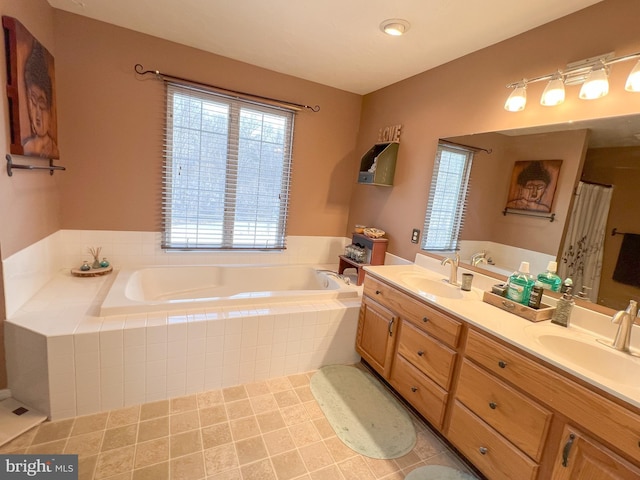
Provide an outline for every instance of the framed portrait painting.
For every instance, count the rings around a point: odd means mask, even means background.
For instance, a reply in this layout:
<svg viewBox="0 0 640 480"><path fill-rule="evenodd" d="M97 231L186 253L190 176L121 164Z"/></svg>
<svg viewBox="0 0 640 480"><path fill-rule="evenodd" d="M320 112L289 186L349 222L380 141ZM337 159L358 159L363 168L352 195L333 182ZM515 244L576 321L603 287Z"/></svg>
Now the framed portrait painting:
<svg viewBox="0 0 640 480"><path fill-rule="evenodd" d="M533 161L516 161L513 169L506 208L510 209L544 213L550 213L553 205L562 160L535 160Z"/></svg>
<svg viewBox="0 0 640 480"><path fill-rule="evenodd" d="M7 91L10 127L10 150L12 154L55 159L59 158L57 135L57 118L54 59L48 50L15 18L3 16L2 21L5 38L5 44L7 67Z"/></svg>

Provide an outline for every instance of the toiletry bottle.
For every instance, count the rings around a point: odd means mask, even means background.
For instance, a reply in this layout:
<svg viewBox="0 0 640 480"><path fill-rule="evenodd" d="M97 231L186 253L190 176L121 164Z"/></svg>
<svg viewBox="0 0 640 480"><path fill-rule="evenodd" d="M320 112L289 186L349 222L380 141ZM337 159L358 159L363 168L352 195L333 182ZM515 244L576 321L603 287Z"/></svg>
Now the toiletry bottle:
<svg viewBox="0 0 640 480"><path fill-rule="evenodd" d="M563 282L560 288L560 292L563 293L567 292L568 289L572 289L573 287L573 282L571 278L566 278Z"/></svg>
<svg viewBox="0 0 640 480"><path fill-rule="evenodd" d="M537 280L533 286L532 286L528 303L529 308L539 309L540 307L544 288L542 283Z"/></svg>
<svg viewBox="0 0 640 480"><path fill-rule="evenodd" d="M515 272L509 277L507 286L506 297L515 302L527 305L529 300L530 292L534 282L533 278L529 273L529 262L521 262L519 270Z"/></svg>
<svg viewBox="0 0 640 480"><path fill-rule="evenodd" d="M538 274L537 279L542 285L542 287L555 292L559 291L562 284L562 279L556 274L557 268L557 262L553 261L550 261L545 272Z"/></svg>
<svg viewBox="0 0 640 480"><path fill-rule="evenodd" d="M575 303L572 296L571 291L571 286L567 290L558 301L555 309L552 316L551 323L553 323L564 327L568 327L572 310Z"/></svg>

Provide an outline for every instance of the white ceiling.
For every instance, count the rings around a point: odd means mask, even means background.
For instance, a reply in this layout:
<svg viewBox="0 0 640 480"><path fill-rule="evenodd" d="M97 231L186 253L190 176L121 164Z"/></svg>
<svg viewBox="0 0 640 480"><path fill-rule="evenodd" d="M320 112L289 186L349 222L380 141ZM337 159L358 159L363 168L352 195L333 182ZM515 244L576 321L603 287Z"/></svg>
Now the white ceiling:
<svg viewBox="0 0 640 480"><path fill-rule="evenodd" d="M269 69L358 94L368 93L496 43L596 3L601 0L533 0L529 1L505 0L48 0L53 7L207 51ZM403 18L411 24L409 31L402 37L390 37L380 32L379 25L388 18Z"/></svg>

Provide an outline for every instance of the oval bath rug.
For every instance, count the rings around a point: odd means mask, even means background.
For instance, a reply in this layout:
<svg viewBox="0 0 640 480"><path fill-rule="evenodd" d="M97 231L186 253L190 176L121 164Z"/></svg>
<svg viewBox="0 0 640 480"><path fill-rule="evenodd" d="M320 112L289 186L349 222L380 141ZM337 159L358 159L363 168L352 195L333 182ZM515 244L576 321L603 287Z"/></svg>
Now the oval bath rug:
<svg viewBox="0 0 640 480"><path fill-rule="evenodd" d="M438 465L429 465L427 466L420 467L410 472L405 478L405 480L475 480L475 477L450 467Z"/></svg>
<svg viewBox="0 0 640 480"><path fill-rule="evenodd" d="M353 366L339 365L331 365L320 368L310 379L310 387L313 394L338 437L353 450L368 457L379 459L398 458L410 452L415 445L416 439L415 428L408 413L384 386L371 375Z"/></svg>

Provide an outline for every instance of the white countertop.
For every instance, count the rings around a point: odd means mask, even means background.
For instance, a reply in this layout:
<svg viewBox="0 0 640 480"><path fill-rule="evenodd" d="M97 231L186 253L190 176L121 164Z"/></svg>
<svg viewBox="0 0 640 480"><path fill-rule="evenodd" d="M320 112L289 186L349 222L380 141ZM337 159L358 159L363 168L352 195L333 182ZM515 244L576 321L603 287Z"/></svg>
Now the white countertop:
<svg viewBox="0 0 640 480"><path fill-rule="evenodd" d="M572 311L570 327L566 328L553 324L549 320L541 322L532 322L500 309L482 301L484 289L474 288L468 293L443 281L442 269L438 272L412 263L403 265L366 266L365 271L389 283L403 291L413 294L485 331L494 335L519 348L635 406L640 408L640 358L611 349L597 342L596 337L610 342L618 327L611 324L609 317L577 307ZM592 350L615 362L625 363L626 369L622 374L619 370L611 373L624 377L624 382L617 381L608 377L605 362L597 362L597 368L590 370L580 365L580 360L576 359L574 363L566 358L567 350L560 354L553 353L540 343L535 332L544 333L595 344L604 350ZM419 277L439 282L451 290L451 298L431 294L428 290L428 281L424 289L416 286L415 279ZM634 326L632 336L632 351L636 352L640 344L640 327ZM473 280L486 288L488 277ZM598 334L583 327L595 324ZM443 290L439 284L434 291ZM498 281L489 279L489 285ZM554 303L545 299L545 303Z"/></svg>

